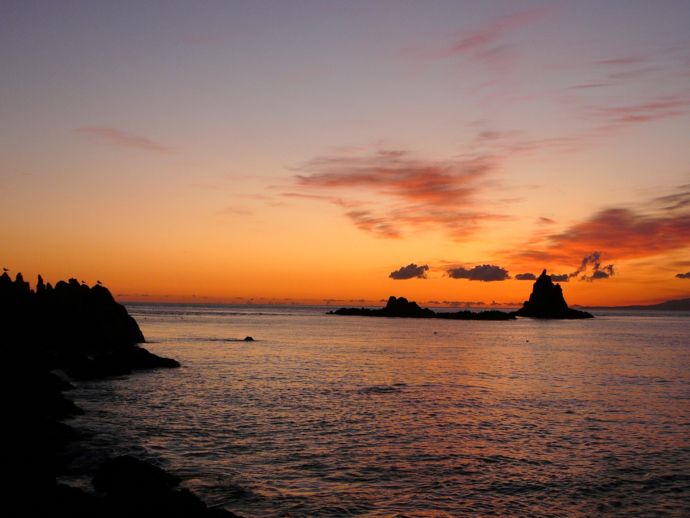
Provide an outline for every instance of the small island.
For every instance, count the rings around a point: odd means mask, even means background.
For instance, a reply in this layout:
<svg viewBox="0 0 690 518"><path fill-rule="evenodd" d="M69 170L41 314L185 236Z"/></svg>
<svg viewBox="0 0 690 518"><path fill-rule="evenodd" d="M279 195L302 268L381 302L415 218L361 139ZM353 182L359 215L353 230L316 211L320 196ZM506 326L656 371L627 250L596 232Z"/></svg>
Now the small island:
<svg viewBox="0 0 690 518"><path fill-rule="evenodd" d="M551 278L544 270L535 282L529 300L525 301L522 308L513 312L508 312L493 310L474 312L467 310L455 312L435 312L428 308L421 308L415 301L409 301L404 297L390 296L385 307L379 309L365 308L342 308L327 312L327 314L355 316L405 318L429 318L453 320L481 320L485 321L494 320L513 320L517 317L525 317L543 319L583 319L594 318L590 313L569 308L564 298L561 286L553 283Z"/></svg>
<svg viewBox="0 0 690 518"><path fill-rule="evenodd" d="M564 298L561 286L553 283L545 268L533 285L533 288L529 300L525 301L522 308L515 312L514 315L522 317L527 317L543 319L585 319L594 318L592 314L582 311L569 308Z"/></svg>
<svg viewBox="0 0 690 518"><path fill-rule="evenodd" d="M511 313L494 310L490 310L478 312L472 312L467 310L455 312L436 312L427 308L421 308L415 301L409 301L404 297L400 297L390 296L385 307L380 309L362 308L341 308L326 314L361 316L405 318L430 318L454 320L508 320L515 319L515 316Z"/></svg>

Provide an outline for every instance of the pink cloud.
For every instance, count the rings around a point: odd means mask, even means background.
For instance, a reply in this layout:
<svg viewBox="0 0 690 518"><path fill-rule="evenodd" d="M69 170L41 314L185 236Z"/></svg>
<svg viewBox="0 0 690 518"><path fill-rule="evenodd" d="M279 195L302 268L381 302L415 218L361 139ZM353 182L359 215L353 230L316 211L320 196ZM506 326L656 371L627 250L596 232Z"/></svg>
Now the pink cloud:
<svg viewBox="0 0 690 518"><path fill-rule="evenodd" d="M146 137L136 135L111 127L81 127L74 130L75 133L102 142L120 147L136 149L166 154L172 152L172 148L156 142Z"/></svg>
<svg viewBox="0 0 690 518"><path fill-rule="evenodd" d="M542 246L534 247L532 243L525 246L525 250L516 254L510 254L513 258L531 261L573 263L590 254L592 250L605 250L608 257L615 260L644 258L662 254L672 251L690 247L690 190L687 185L679 187L678 192L671 195L655 198L637 207L613 207L604 209L560 232L546 235Z"/></svg>
<svg viewBox="0 0 690 518"><path fill-rule="evenodd" d="M639 55L627 55L611 58L605 59L597 61L597 64L601 65L610 66L619 66L638 65L646 62L647 59Z"/></svg>
<svg viewBox="0 0 690 518"><path fill-rule="evenodd" d="M610 123L617 124L643 123L686 114L690 109L690 98L686 95L679 95L675 96L659 98L639 103L621 106L597 108L597 114L605 119Z"/></svg>
<svg viewBox="0 0 690 518"><path fill-rule="evenodd" d="M442 230L456 239L476 231L482 222L506 217L480 208L485 206L480 201L480 195L488 190L491 184L488 177L496 169L495 160L490 155L443 161L422 160L414 158L404 151L386 150L369 155L353 156L335 155L316 158L306 163L301 169L304 173L296 176L295 181L301 192L287 192L284 196L327 201L346 209L345 215L359 228L382 237L393 238L402 237L404 229ZM378 200L374 205L371 201L372 197Z"/></svg>
<svg viewBox="0 0 690 518"><path fill-rule="evenodd" d="M540 7L496 18L484 26L477 29L456 39L450 43L441 47L433 48L409 48L402 51L404 57L416 59L438 59L460 54L470 55L479 59L491 61L505 58L506 48L500 45L502 40L507 34L543 20L553 12L553 7Z"/></svg>

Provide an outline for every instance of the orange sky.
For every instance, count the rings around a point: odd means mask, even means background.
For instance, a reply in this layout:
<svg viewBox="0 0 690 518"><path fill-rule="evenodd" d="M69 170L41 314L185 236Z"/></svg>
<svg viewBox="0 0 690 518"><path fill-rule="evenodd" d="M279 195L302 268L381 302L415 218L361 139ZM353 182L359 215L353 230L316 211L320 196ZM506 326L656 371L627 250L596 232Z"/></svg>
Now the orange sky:
<svg viewBox="0 0 690 518"><path fill-rule="evenodd" d="M0 260L11 273L22 272L32 283L39 272L49 281L74 276L91 283L101 280L119 299L214 302L293 302L359 304L401 294L424 304L519 302L528 297L532 282L515 278L519 274L549 272L569 276L564 288L568 303L588 305L651 303L690 295L690 194L690 5L679 1L639 5L560 2L455 2L407 5L382 3L223 4L203 9L166 6L145 5L135 11L126 6L84 3L68 17L56 5L13 5L0 15L0 181Z"/></svg>

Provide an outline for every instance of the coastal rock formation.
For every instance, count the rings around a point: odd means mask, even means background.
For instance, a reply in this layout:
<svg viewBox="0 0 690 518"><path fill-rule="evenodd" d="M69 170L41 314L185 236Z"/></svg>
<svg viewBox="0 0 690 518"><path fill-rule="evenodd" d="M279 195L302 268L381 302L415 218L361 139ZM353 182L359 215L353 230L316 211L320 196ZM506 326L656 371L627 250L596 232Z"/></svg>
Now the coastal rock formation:
<svg viewBox="0 0 690 518"><path fill-rule="evenodd" d="M105 375L125 374L134 369L145 369L159 367L179 367L175 360L159 357L138 346L145 339L137 323L128 313L125 307L115 301L108 289L98 284L91 287L74 279L59 282L53 287L39 276L35 291L31 289L19 272L13 282L6 272L0 276L0 334L7 345L6 354L23 357L48 369L62 369L75 372L76 377L101 377Z"/></svg>
<svg viewBox="0 0 690 518"><path fill-rule="evenodd" d="M126 517L135 516L147 516L214 517L237 517L234 513L220 509L209 509L198 497L188 490L178 488L181 479L147 462L128 456L120 456L108 460L101 465L94 477L92 483L97 492L105 496L89 503L100 507L110 516Z"/></svg>
<svg viewBox="0 0 690 518"><path fill-rule="evenodd" d="M398 297L390 296L385 307L380 309L362 308L341 308L327 314L362 316L385 317L408 318L432 318L462 320L507 320L516 318L512 314L499 311L482 311L477 313L469 311L447 312L435 312L427 308L421 308L415 301L409 301L404 297Z"/></svg>
<svg viewBox="0 0 690 518"><path fill-rule="evenodd" d="M551 278L544 269L533 285L532 292L528 301L525 301L522 308L514 313L516 316L549 319L577 319L594 318L590 313L569 308L564 298L561 286L553 283Z"/></svg>
<svg viewBox="0 0 690 518"><path fill-rule="evenodd" d="M124 517L147 516L232 517L237 516L221 509L210 509L191 491L177 488L178 478L141 461L112 459L103 466L95 483L98 493L93 495L77 488L56 483L57 475L64 472L69 462L66 448L69 443L80 439L83 434L61 421L83 412L62 393L74 387L63 377L97 378L128 373L132 370L180 366L176 360L156 356L137 344L146 341L136 322L122 305L118 304L107 289L99 284L90 287L73 279L58 282L54 288L39 276L35 291L18 273L14 281L5 272L0 277L0 342L3 346L3 373L0 377L0 392L3 396L4 426L0 427L0 461L7 474L0 495L0 516L49 516Z"/></svg>

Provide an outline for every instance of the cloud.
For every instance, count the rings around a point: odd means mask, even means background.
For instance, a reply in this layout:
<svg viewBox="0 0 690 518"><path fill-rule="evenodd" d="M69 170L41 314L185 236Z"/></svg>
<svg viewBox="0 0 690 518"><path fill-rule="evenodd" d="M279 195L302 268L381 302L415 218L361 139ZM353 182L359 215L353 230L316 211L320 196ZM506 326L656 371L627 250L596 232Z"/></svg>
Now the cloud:
<svg viewBox="0 0 690 518"><path fill-rule="evenodd" d="M389 278L397 280L403 280L415 278L426 279L426 273L429 269L429 265L421 265L419 266L413 263L409 264L409 265L402 267L397 270L390 273Z"/></svg>
<svg viewBox="0 0 690 518"><path fill-rule="evenodd" d="M172 148L158 143L146 137L136 135L111 127L82 127L74 129L74 133L102 142L120 147L136 149L165 154L172 152Z"/></svg>
<svg viewBox="0 0 690 518"><path fill-rule="evenodd" d="M671 212L690 208L690 184L686 184L678 187L678 192L672 194L654 198L652 202L654 205L659 206L662 210L671 211Z"/></svg>
<svg viewBox="0 0 690 518"><path fill-rule="evenodd" d="M404 57L414 59L439 59L446 58L456 55L468 55L474 58L486 60L503 59L506 47L502 40L510 33L540 21L553 12L553 8L541 7L498 17L486 24L453 40L449 44L437 47L420 47L403 49L401 53Z"/></svg>
<svg viewBox="0 0 690 518"><path fill-rule="evenodd" d="M505 215L495 214L487 210L488 204L480 200L480 195L492 186L488 176L496 169L495 158L489 155L471 156L447 160L424 160L415 158L405 151L395 150L380 150L372 154L339 154L314 158L303 165L294 180L301 192L288 192L284 196L327 201L346 209L345 214L357 227L381 237L393 238L402 237L405 230L442 230L457 240L474 232L484 221L507 219Z"/></svg>
<svg viewBox="0 0 690 518"><path fill-rule="evenodd" d="M510 277L507 270L495 265L485 264L483 265L479 265L469 269L463 267L451 268L447 271L450 278L457 279L467 279L473 281L482 281L484 282L499 281L510 279Z"/></svg>
<svg viewBox="0 0 690 518"><path fill-rule="evenodd" d="M622 56L600 60L595 63L608 66L611 65L618 66L639 65L646 62L646 58L638 55L625 55L627 56Z"/></svg>
<svg viewBox="0 0 690 518"><path fill-rule="evenodd" d="M550 274L551 280L554 282L568 282L570 277L569 274Z"/></svg>
<svg viewBox="0 0 690 518"><path fill-rule="evenodd" d="M520 259L531 262L569 264L582 264L583 258L589 257L588 265L592 264L592 250L605 250L608 257L616 261L649 257L685 248L690 246L690 186L684 185L677 188L675 193L653 198L636 206L628 206L604 208L591 216L559 232L546 235L539 247L530 242L522 252L506 254L513 260ZM612 273L604 268L605 273Z"/></svg>
<svg viewBox="0 0 690 518"><path fill-rule="evenodd" d="M298 184L306 187L327 188L361 188L370 189L380 194L388 195L415 202L436 204L442 206L450 206L467 201L476 192L476 182L492 169L492 164L483 158L458 162L427 162L411 159L405 151L380 151L373 156L357 157L323 157L312 160L303 168L313 173L306 175L297 175Z"/></svg>
<svg viewBox="0 0 690 518"><path fill-rule="evenodd" d="M536 275L532 273L523 273L519 274L516 274L514 278L517 280L523 281L536 280Z"/></svg>
<svg viewBox="0 0 690 518"><path fill-rule="evenodd" d="M355 202L351 202L338 197L304 193L287 192L282 194L282 196L290 198L298 198L312 200L320 200L327 201L335 205L345 208L351 208L360 205L359 203Z"/></svg>
<svg viewBox="0 0 690 518"><path fill-rule="evenodd" d="M374 234L380 237L387 238L398 238L402 237L400 231L396 228L392 222L385 218L373 216L369 210L355 210L346 212L346 214L354 223L357 228Z"/></svg>
<svg viewBox="0 0 690 518"><path fill-rule="evenodd" d="M677 95L673 96L662 97L638 103L625 105L600 107L596 111L608 124L615 125L622 125L643 123L650 122L670 117L680 116L686 113L690 110L690 98L686 95Z"/></svg>
<svg viewBox="0 0 690 518"><path fill-rule="evenodd" d="M605 266L601 266L601 252L596 251L584 257L581 261L581 263L577 270L569 275L571 278L581 275L580 280L590 281L609 278L615 274L613 263ZM588 276L586 271L591 268L591 272Z"/></svg>
<svg viewBox="0 0 690 518"><path fill-rule="evenodd" d="M690 279L690 272L686 272L688 273L679 273L675 275L676 278L683 279Z"/></svg>

